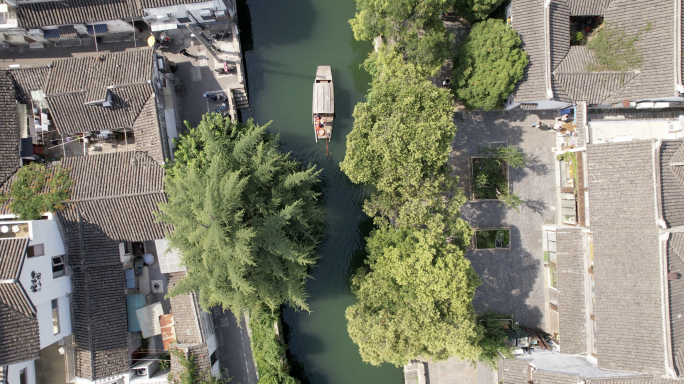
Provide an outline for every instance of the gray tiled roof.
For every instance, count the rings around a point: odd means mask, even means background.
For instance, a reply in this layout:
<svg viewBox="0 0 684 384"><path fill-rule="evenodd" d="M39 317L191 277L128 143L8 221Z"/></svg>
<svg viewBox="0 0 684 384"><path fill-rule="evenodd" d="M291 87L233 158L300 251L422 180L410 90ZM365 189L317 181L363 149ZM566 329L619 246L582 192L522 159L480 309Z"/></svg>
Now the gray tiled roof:
<svg viewBox="0 0 684 384"><path fill-rule="evenodd" d="M167 225L156 223L154 213L158 208L158 203L166 201L162 191L164 173L161 165L144 152L131 151L93 156L63 158L58 164L69 170L74 182L71 201L65 210L59 212L68 242L68 257L70 266L73 270L74 335L76 343L75 358L76 376L94 380L126 372L129 368L129 356L127 346L127 323L123 268L119 258L119 242L124 241L145 241L164 238Z"/></svg>
<svg viewBox="0 0 684 384"><path fill-rule="evenodd" d="M180 349L187 359L191 359L196 364L201 376L211 368L210 361L210 357L207 345L205 344L176 344L170 348ZM179 375L184 372L184 368L176 355L172 353L171 356L171 364L169 376L170 382L172 378L178 380Z"/></svg>
<svg viewBox="0 0 684 384"><path fill-rule="evenodd" d="M551 70L557 67L567 54L570 47L570 36L569 32L570 26L570 11L567 4L564 0L555 0L550 3L549 16L550 14L550 28L549 32L551 55L550 54L551 64Z"/></svg>
<svg viewBox="0 0 684 384"><path fill-rule="evenodd" d="M19 167L21 163L20 154L20 141L18 119L16 104L16 96L14 84L11 76L8 71L0 71L0 184L4 183Z"/></svg>
<svg viewBox="0 0 684 384"><path fill-rule="evenodd" d="M568 0L568 4L570 9L571 16L602 16L607 8L611 1L612 0Z"/></svg>
<svg viewBox="0 0 684 384"><path fill-rule="evenodd" d="M590 379L586 380L586 384L676 384L681 383L681 380L666 379L657 377L642 376L640 377L634 377L612 378L602 378Z"/></svg>
<svg viewBox="0 0 684 384"><path fill-rule="evenodd" d="M38 326L35 308L22 285L18 280L29 238L13 238L11 239L0 239L0 280L11 281L6 283L0 283L0 346L0 366L38 358L40 348Z"/></svg>
<svg viewBox="0 0 684 384"><path fill-rule="evenodd" d="M598 367L602 369L665 374L664 334L661 293L664 289L660 276L660 261L659 234L656 225L656 216L653 153L653 143L647 140L630 142L593 145L587 145L588 191L592 209L591 228L593 233L596 304ZM633 346L648 346L648 354L644 349Z"/></svg>
<svg viewBox="0 0 684 384"><path fill-rule="evenodd" d="M518 33L522 40L522 48L528 53L529 63L524 71L523 78L518 83L514 92L514 97L516 101L538 101L547 99L546 91L545 72L545 33L542 20L544 20L544 0L517 0L512 2L511 8L512 16L512 26Z"/></svg>
<svg viewBox="0 0 684 384"><path fill-rule="evenodd" d="M674 1L633 0L569 0L567 7L564 0L555 0L550 3L549 43L551 52L549 64L552 70L554 99L561 101L586 101L594 104L678 96L675 89L674 64ZM637 71L628 71L623 74L608 72L592 73L587 70L587 63L593 62L594 56L583 46L571 46L564 36L569 36L569 25L566 13L571 15L597 12L602 9L606 23L622 28L630 34L641 33L635 45L644 60ZM520 34L525 44L524 49L529 54L530 63L523 78L518 84L514 97L516 102L545 100L546 74L545 31L543 1L519 0L512 3L512 25Z"/></svg>
<svg viewBox="0 0 684 384"><path fill-rule="evenodd" d="M175 327L177 342L181 344L195 344L204 342L201 332L199 322L197 315L199 313L197 304L191 294L184 294L169 298L170 304L170 312L173 316ZM170 273L167 283L167 291L174 287L178 281L182 280L186 276L186 272Z"/></svg>
<svg viewBox="0 0 684 384"><path fill-rule="evenodd" d="M51 68L48 66L40 66L42 67L21 68L8 70L14 80L17 93L17 98L23 103L28 105L31 101L30 91L44 90Z"/></svg>
<svg viewBox="0 0 684 384"><path fill-rule="evenodd" d="M12 283L0 283L0 302L12 308L16 311L28 317L34 317L36 310L21 283L17 281Z"/></svg>
<svg viewBox="0 0 684 384"><path fill-rule="evenodd" d="M576 375L538 370L533 372L532 376L534 380L534 384L577 384L579 377Z"/></svg>
<svg viewBox="0 0 684 384"><path fill-rule="evenodd" d="M675 90L674 45L674 1L626 0L612 0L605 14L605 21L624 28L629 32L642 32L635 45L643 58L640 70L640 75L612 94L608 101L620 102L625 99L634 100L662 97L678 96ZM647 22L651 24L651 29L646 32Z"/></svg>
<svg viewBox="0 0 684 384"><path fill-rule="evenodd" d="M623 73L615 72L579 72L573 73L563 72L554 74L554 78L563 88L570 100L577 101L585 101L590 104L600 104L607 100L632 81L639 76L634 72L627 72Z"/></svg>
<svg viewBox="0 0 684 384"><path fill-rule="evenodd" d="M132 127L146 103L154 92L151 83L154 67L154 50L147 48L110 54L55 60L48 80L45 86L45 92L56 129L62 134L83 132L106 129ZM112 106L108 107L85 104L106 100L108 93L111 97Z"/></svg>
<svg viewBox="0 0 684 384"><path fill-rule="evenodd" d="M680 376L684 374L684 279L668 280L669 290L669 303L672 346L675 368ZM684 233L672 233L668 243L667 257L668 259L668 272L684 275Z"/></svg>
<svg viewBox="0 0 684 384"><path fill-rule="evenodd" d="M47 97L49 108L56 129L62 134L77 133L108 129L131 128L147 101L153 93L152 84L141 84L132 86L122 87L111 90L112 98L112 107L106 107L99 105L86 105L86 92L81 92Z"/></svg>
<svg viewBox="0 0 684 384"><path fill-rule="evenodd" d="M145 152L129 151L124 152L105 154L94 156L67 157L55 163L70 171L70 176L74 181L71 200L76 201L153 193L163 191L163 181L164 171L160 164L153 160Z"/></svg>
<svg viewBox="0 0 684 384"><path fill-rule="evenodd" d="M157 109L155 96L152 94L145 104L142 110L133 125L133 131L135 136L136 146L136 150L146 151L148 155L161 164L165 161L163 152L162 141L159 130L160 129L157 117Z"/></svg>
<svg viewBox="0 0 684 384"><path fill-rule="evenodd" d="M128 333L124 275L122 265L119 261L118 245L109 243L100 244L86 239L83 244L89 248L104 247L100 252L107 252L112 262L108 265L87 265L72 269L72 280L75 288L72 295L74 334L76 345L76 376L87 379L95 380L127 372L130 366L130 358L127 342Z"/></svg>
<svg viewBox="0 0 684 384"><path fill-rule="evenodd" d="M145 241L164 238L169 225L156 222L155 214L158 210L158 204L166 201L163 191L163 168L144 152L131 151L92 156L64 158L61 162L62 167L70 170L70 175L74 181L71 201L60 215L68 222L76 223L79 217L95 226L109 238L118 241Z"/></svg>
<svg viewBox="0 0 684 384"><path fill-rule="evenodd" d="M6 239L0 239L0 280L17 280L22 266L29 238L10 238Z"/></svg>
<svg viewBox="0 0 684 384"><path fill-rule="evenodd" d="M504 383L509 384L527 384L530 379L530 373L529 362L524 360L510 359L505 359L501 362L500 369L500 373L502 374Z"/></svg>
<svg viewBox="0 0 684 384"><path fill-rule="evenodd" d="M26 316L0 300L0 346L0 366L7 365L28 360L36 359L39 357L40 347L38 325L38 318ZM9 284L0 284L0 286L5 285Z"/></svg>
<svg viewBox="0 0 684 384"><path fill-rule="evenodd" d="M21 28L32 28L44 26L52 26L68 24L89 24L94 22L121 19L129 20L134 19L140 19L144 14L143 9L178 5L201 2L206 0L143 0L139 1L127 0L71 0L65 1L30 3L18 4L17 9L17 17Z"/></svg>
<svg viewBox="0 0 684 384"><path fill-rule="evenodd" d="M135 6L136 2L128 0L69 0L68 2L62 1L33 3L19 4L16 9L19 26L23 28L33 28L43 26L52 26L68 24L89 23L108 20L139 18L143 16L143 12L140 8Z"/></svg>
<svg viewBox="0 0 684 384"><path fill-rule="evenodd" d="M583 231L578 228L559 228L556 232L558 299L559 323L559 331L563 338L561 349L564 354L578 354L587 352L587 333L586 324L587 320L585 288L586 280L585 253L585 240Z"/></svg>
<svg viewBox="0 0 684 384"><path fill-rule="evenodd" d="M660 160L660 174L661 194L663 214L664 219L670 227L684 225L684 204L682 204L682 196L684 196L684 165L674 165L671 163L683 162L684 152L683 140L663 140L661 145Z"/></svg>
<svg viewBox="0 0 684 384"><path fill-rule="evenodd" d="M98 95L103 97L106 87L148 82L152 78L154 51L150 48L143 48L108 54L87 56L54 60L53 68L47 83L45 91L46 95L60 94L73 92L86 91L94 95L88 97L96 100Z"/></svg>

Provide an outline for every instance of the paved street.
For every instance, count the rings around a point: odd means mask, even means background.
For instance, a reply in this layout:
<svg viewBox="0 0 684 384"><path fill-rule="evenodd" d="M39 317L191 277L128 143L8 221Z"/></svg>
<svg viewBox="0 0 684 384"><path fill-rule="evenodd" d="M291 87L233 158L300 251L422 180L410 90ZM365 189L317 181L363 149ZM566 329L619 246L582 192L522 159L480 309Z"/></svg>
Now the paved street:
<svg viewBox="0 0 684 384"><path fill-rule="evenodd" d="M231 384L256 384L257 380L247 329L244 321L244 317L240 319L241 324L238 328L235 317L229 310L224 312L219 308L214 308L212 312L216 333L220 363L221 367L225 369L224 375L232 378Z"/></svg>
<svg viewBox="0 0 684 384"><path fill-rule="evenodd" d="M519 213L512 209L508 210L497 201L469 201L462 209L463 216L474 228L493 227L510 227L511 250L467 250L467 255L482 280L482 285L477 289L474 301L475 308L480 313L489 310L511 315L522 324L545 329L545 311L546 307L541 225L556 223L556 194L554 166L554 154L551 149L555 142L554 131L543 131L529 126L540 118L547 123L554 118L551 112L529 112L517 110L508 112L461 112L456 114L455 123L459 129L454 141L451 162L456 168L466 195L470 195L470 181L469 156L478 156L478 147L503 142L523 150L533 161L524 169L510 170L510 192L517 193L526 202Z"/></svg>

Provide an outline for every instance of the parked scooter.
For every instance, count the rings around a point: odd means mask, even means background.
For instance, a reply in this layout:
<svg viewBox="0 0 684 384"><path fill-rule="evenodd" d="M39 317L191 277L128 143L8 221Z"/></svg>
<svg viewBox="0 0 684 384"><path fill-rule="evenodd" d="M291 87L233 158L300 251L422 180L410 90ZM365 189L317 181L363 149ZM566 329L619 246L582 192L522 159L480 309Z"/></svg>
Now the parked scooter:
<svg viewBox="0 0 684 384"><path fill-rule="evenodd" d="M230 67L227 63L223 63L223 67L216 68L213 70L219 74L228 74L236 68L235 65L230 65Z"/></svg>
<svg viewBox="0 0 684 384"><path fill-rule="evenodd" d="M223 94L214 94L204 93L202 96L210 101L218 103L223 103L227 101L227 97Z"/></svg>

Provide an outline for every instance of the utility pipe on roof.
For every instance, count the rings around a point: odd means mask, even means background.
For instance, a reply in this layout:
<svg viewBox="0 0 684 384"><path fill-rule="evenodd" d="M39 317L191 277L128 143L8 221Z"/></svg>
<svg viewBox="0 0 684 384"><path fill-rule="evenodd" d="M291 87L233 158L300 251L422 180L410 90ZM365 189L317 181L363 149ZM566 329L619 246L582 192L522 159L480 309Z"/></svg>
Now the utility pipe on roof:
<svg viewBox="0 0 684 384"><path fill-rule="evenodd" d="M544 28L545 50L545 74L546 92L548 100L552 100L554 96L553 94L551 76L551 58L550 29L550 6L551 0L545 0L544 5Z"/></svg>
<svg viewBox="0 0 684 384"><path fill-rule="evenodd" d="M682 68L682 22L681 18L682 12L682 5L680 0L675 0L674 24L675 62L674 70L675 72L675 84L677 92L684 93L684 86L682 83L682 72L684 68Z"/></svg>

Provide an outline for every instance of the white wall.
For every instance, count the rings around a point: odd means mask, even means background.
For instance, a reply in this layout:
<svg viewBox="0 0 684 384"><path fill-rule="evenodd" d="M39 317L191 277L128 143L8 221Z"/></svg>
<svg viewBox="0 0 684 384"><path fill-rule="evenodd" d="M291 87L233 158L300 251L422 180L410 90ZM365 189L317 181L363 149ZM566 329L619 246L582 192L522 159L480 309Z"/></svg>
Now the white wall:
<svg viewBox="0 0 684 384"><path fill-rule="evenodd" d="M37 316L39 327L41 349L50 345L67 335L71 334L70 305L68 295L71 291L71 284L69 275L53 278L51 257L63 255L66 262L64 244L55 220L39 220L29 222L29 228L30 238L29 245L43 244L44 255L29 258L25 258L19 279L37 311ZM58 299L60 330L59 335L54 335L52 323L52 299ZM40 275L40 284L38 292L31 291L33 283L32 272Z"/></svg>
<svg viewBox="0 0 684 384"><path fill-rule="evenodd" d="M30 231L32 237L28 245L44 244L44 256L38 256L25 259L19 279L34 305L37 306L43 303L49 303L53 299L67 294L71 292L71 285L69 276L64 276L53 279L52 270L52 256L65 255L65 251L63 242L55 221L49 220L30 221L31 230ZM40 290L36 292L32 292L30 288L32 284L32 272L40 273Z"/></svg>
<svg viewBox="0 0 684 384"><path fill-rule="evenodd" d="M12 384L19 384L19 374L22 369L26 369L27 377L27 384L35 384L36 382L35 367L34 360L29 361L11 365L8 366L8 374L7 383Z"/></svg>
<svg viewBox="0 0 684 384"><path fill-rule="evenodd" d="M64 337L72 333L70 313L70 304L69 297L65 296L55 298L59 301L58 302L60 332L55 335L53 331L52 316L52 310L51 301L36 306L37 312L37 317L39 326L40 342L40 348L42 349L60 340Z"/></svg>
<svg viewBox="0 0 684 384"><path fill-rule="evenodd" d="M144 9L147 15L152 16L165 16L169 14L176 18L183 17L187 17L187 11L191 11L193 15L200 21L202 21L200 17L199 10L205 9L218 10L225 10L226 7L223 1L217 0L209 1L191 4L184 4L175 6L152 8Z"/></svg>

